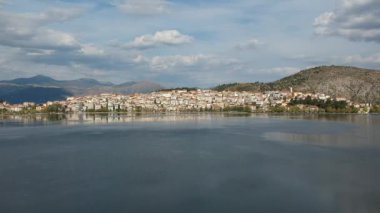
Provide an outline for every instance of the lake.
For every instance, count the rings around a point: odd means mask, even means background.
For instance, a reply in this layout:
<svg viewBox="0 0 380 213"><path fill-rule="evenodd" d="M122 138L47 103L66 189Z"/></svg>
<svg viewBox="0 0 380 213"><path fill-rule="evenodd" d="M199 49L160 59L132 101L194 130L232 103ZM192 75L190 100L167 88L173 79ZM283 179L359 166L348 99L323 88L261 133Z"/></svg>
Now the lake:
<svg viewBox="0 0 380 213"><path fill-rule="evenodd" d="M376 213L380 212L380 115L252 115L248 116L229 114L171 114L165 115L130 116L124 115L102 115L8 116L0 119L0 213L66 213L70 212L93 213L115 212L200 213L240 212L323 213Z"/></svg>

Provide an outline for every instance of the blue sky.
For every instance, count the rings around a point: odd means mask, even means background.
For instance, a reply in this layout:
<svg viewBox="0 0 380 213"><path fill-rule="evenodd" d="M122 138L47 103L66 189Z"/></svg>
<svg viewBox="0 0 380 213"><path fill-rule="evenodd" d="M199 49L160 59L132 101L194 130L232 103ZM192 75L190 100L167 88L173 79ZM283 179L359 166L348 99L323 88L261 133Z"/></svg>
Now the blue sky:
<svg viewBox="0 0 380 213"><path fill-rule="evenodd" d="M380 0L322 0L318 1L296 0L208 0L40 0L0 0L0 79L9 79L43 74L59 79L91 78L118 83L129 81L151 80L167 86L191 86L208 87L223 83L235 82L272 81L306 68L322 65L342 65L379 69L380 61Z"/></svg>

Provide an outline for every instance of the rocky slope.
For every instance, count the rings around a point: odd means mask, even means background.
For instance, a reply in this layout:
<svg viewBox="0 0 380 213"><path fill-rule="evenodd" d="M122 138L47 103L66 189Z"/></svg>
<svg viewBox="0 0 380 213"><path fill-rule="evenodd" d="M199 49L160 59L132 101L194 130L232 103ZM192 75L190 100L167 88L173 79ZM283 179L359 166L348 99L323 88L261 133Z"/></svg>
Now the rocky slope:
<svg viewBox="0 0 380 213"><path fill-rule="evenodd" d="M250 91L281 90L288 90L291 86L296 91L328 94L337 97L343 97L348 98L354 101L370 103L380 103L380 70L372 70L353 67L333 66L322 66L301 71L295 74L273 82L265 83L255 82L257 83L238 83L221 85L214 88L215 90Z"/></svg>

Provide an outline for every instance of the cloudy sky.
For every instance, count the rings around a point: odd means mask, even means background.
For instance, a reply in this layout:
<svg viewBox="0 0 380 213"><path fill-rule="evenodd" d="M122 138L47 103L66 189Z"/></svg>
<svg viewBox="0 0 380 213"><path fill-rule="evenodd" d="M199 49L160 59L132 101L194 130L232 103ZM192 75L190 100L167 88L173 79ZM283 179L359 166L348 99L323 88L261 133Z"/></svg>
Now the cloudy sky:
<svg viewBox="0 0 380 213"><path fill-rule="evenodd" d="M0 79L10 79L18 77L29 77L38 74L48 75L57 79L91 78L118 83L129 81L148 80L158 82L166 86L193 86L206 87L228 82L240 82L271 81L309 67L321 65L346 65L380 69L380 0L321 0L317 1L303 0L175 0L0 0Z"/></svg>

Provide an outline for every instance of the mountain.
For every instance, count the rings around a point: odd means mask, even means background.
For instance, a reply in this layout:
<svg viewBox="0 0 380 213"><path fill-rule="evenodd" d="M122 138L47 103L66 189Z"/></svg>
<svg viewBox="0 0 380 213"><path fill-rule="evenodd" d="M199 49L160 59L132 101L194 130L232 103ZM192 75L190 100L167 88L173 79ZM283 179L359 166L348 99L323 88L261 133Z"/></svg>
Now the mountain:
<svg viewBox="0 0 380 213"><path fill-rule="evenodd" d="M63 100L67 97L73 95L65 90L61 88L49 87L27 86L12 84L0 84L0 99L12 103L32 102L39 103L44 103L48 101L57 100Z"/></svg>
<svg viewBox="0 0 380 213"><path fill-rule="evenodd" d="M70 87L87 88L97 86L113 86L113 84L111 83L106 83L100 82L96 80L87 78L83 78L75 80L66 80L60 81L46 76L40 75L39 75L29 78L18 78L13 80L5 81L0 81L0 83L4 83L22 85L30 85L43 86L64 87Z"/></svg>
<svg viewBox="0 0 380 213"><path fill-rule="evenodd" d="M44 84L42 85L49 84L53 84L59 82L49 77L41 75L38 75L30 78L20 78L8 81L0 81L0 83L4 83L19 84L24 85L31 84L29 85L36 84L40 84L38 85Z"/></svg>
<svg viewBox="0 0 380 213"><path fill-rule="evenodd" d="M102 93L116 93L120 94L141 93L146 93L162 89L162 86L156 83L146 81L138 82L127 82L120 84L115 84L108 82L100 82L93 79L85 78L74 80L58 80L42 75L38 75L30 78L21 78L5 81L0 81L0 100L4 100L13 103L31 102L42 103L49 101L56 101L63 100L70 96L75 96L94 95Z"/></svg>
<svg viewBox="0 0 380 213"><path fill-rule="evenodd" d="M146 81L143 81L139 82L127 82L122 84L109 86L105 85L101 86L91 87L85 89L75 88L68 88L68 90L72 92L76 95L94 95L102 93L109 93L124 94L143 93L147 93L159 90L163 88L161 85L153 82Z"/></svg>
<svg viewBox="0 0 380 213"><path fill-rule="evenodd" d="M254 91L277 90L289 90L290 86L296 91L304 92L323 93L338 97L344 97L354 101L371 103L375 102L380 103L380 71L353 67L337 66L321 66L314 68L303 70L295 74L273 82L265 83L258 82L252 83L237 83L220 85L212 89L220 91L224 90L237 91Z"/></svg>

